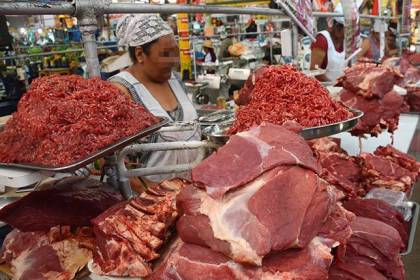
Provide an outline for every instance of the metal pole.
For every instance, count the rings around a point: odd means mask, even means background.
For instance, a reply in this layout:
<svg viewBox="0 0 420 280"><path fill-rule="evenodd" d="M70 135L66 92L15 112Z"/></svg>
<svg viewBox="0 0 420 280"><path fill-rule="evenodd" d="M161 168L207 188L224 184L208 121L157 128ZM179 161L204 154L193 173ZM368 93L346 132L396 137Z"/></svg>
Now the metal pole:
<svg viewBox="0 0 420 280"><path fill-rule="evenodd" d="M331 12L313 12L313 16L316 17L344 17L344 14L337 13ZM399 17L382 16L378 16L362 14L358 16L361 18L374 19L396 19Z"/></svg>
<svg viewBox="0 0 420 280"><path fill-rule="evenodd" d="M285 12L299 28L303 29L302 30L313 42L317 40L315 38L313 35L312 31L307 29L293 13L287 6L283 1L276 1L277 4L281 6L281 7Z"/></svg>
<svg viewBox="0 0 420 280"><path fill-rule="evenodd" d="M381 24L380 41L380 59L382 59L384 57L385 53L385 33L382 28L384 24L385 23L383 19L381 19ZM379 9L378 9L380 18L382 15L382 1L380 0L378 0Z"/></svg>
<svg viewBox="0 0 420 280"><path fill-rule="evenodd" d="M95 35L98 28L97 16L102 14L102 10L104 3L103 1L83 0L76 0L76 14L80 28L82 36L82 40L84 47L85 58L87 64L88 76L91 78L100 76L100 68L97 50L97 46L96 39Z"/></svg>
<svg viewBox="0 0 420 280"><path fill-rule="evenodd" d="M245 14L262 15L285 16L284 12L280 10L276 9L262 8L243 8L220 6L192 5L173 5L171 4L159 5L141 4L133 3L112 3L103 7L104 13L116 14L123 13L162 13L166 14L187 13L191 14L198 13L205 13L209 14L213 13L218 14Z"/></svg>
<svg viewBox="0 0 420 280"><path fill-rule="evenodd" d="M22 2L18 2L12 1L14 2L4 2L0 3L0 15L54 15L65 14L70 15L74 14L75 10L75 6L71 3L66 2L44 3L28 2L30 1Z"/></svg>
<svg viewBox="0 0 420 280"><path fill-rule="evenodd" d="M296 25L294 24L292 24L292 46L293 48L292 53L294 58L296 58L298 56L299 48L298 35L299 37L298 29Z"/></svg>

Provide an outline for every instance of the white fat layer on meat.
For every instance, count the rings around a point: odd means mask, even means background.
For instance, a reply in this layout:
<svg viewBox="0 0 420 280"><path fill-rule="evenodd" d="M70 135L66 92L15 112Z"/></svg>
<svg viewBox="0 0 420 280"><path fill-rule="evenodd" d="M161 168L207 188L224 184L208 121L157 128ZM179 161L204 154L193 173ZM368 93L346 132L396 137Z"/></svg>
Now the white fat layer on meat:
<svg viewBox="0 0 420 280"><path fill-rule="evenodd" d="M273 147L261 139L256 136L260 133L259 132L260 128L259 127L254 130L257 130L252 132L248 131L242 132L238 135L243 138L252 143L255 144L259 152L260 152L261 158L265 158Z"/></svg>
<svg viewBox="0 0 420 280"><path fill-rule="evenodd" d="M291 157L295 159L297 165L298 163L298 165L302 164L302 163L296 155L289 151L285 149L284 149L283 145L281 148L284 152L288 153Z"/></svg>
<svg viewBox="0 0 420 280"><path fill-rule="evenodd" d="M261 266L262 259L250 245L241 235L241 229L250 223L259 223L255 215L250 212L248 208L248 201L255 193L265 185L272 172L268 172L257 179L248 184L244 187L230 194L226 195L223 199L215 200L203 193L201 200L200 214L201 213L209 217L211 226L213 230L215 238L229 242L231 246L232 255L236 257ZM226 221L224 216L234 213L240 216L245 213L251 217L246 224L232 224L232 221Z"/></svg>
<svg viewBox="0 0 420 280"><path fill-rule="evenodd" d="M333 259L333 257L331 254L331 248L325 245L326 244L322 241L328 242L328 240L321 237L315 237L310 243L308 246L308 249L312 258L312 260L316 260L316 264L317 263L321 265L327 260L331 263Z"/></svg>
<svg viewBox="0 0 420 280"><path fill-rule="evenodd" d="M27 261L26 258L29 254L30 252L29 250L25 250L16 258L11 262L11 270L14 276L14 279L21 279L19 278L23 275L21 274L26 271L32 264L32 263Z"/></svg>
<svg viewBox="0 0 420 280"><path fill-rule="evenodd" d="M383 72L381 71L374 71L367 73L362 83L359 84L359 88L363 90L369 90L370 86L371 86L370 83L372 80L383 74Z"/></svg>

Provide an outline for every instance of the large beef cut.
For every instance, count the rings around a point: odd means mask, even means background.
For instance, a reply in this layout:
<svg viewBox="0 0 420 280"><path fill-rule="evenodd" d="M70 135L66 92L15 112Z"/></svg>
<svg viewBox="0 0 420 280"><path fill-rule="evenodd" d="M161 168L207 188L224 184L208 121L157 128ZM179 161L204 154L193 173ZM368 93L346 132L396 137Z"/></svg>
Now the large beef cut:
<svg viewBox="0 0 420 280"><path fill-rule="evenodd" d="M264 122L269 122L274 124L281 125L288 121L294 121L305 127L311 127L339 122L351 118L352 114L347 108L340 103L331 99L327 90L316 79L308 77L293 67L288 65L281 66L271 66L263 68L254 76L251 76L251 81L248 81L239 96L241 106L235 115L236 119L229 131L230 135L239 132L247 130ZM254 84L253 82L254 77L256 79ZM255 85L253 87L247 84Z"/></svg>
<svg viewBox="0 0 420 280"><path fill-rule="evenodd" d="M415 112L420 112L420 88L416 88L418 87L414 88L408 88L407 91L406 100L408 104L410 107L410 111ZM420 79L420 78L418 79L419 81Z"/></svg>
<svg viewBox="0 0 420 280"><path fill-rule="evenodd" d="M349 156L340 146L340 139L325 137L314 140L308 141L316 157L317 157L322 168L321 177L329 183L333 185L343 192L346 197L354 197L365 194L360 185L361 179L361 168L357 158Z"/></svg>
<svg viewBox="0 0 420 280"><path fill-rule="evenodd" d="M329 183L337 187L337 188L345 193L346 197L355 197L363 194L364 192L360 185L361 179L361 168L356 158L343 153L329 153L319 152L319 160L322 167L321 177Z"/></svg>
<svg viewBox="0 0 420 280"><path fill-rule="evenodd" d="M355 199L343 202L343 206L348 210L352 212L358 216L363 217L374 219L380 221L389 225L395 228L399 233L402 240L404 244L407 244L408 236L408 226L400 212L384 201L376 199Z"/></svg>
<svg viewBox="0 0 420 280"><path fill-rule="evenodd" d="M100 275L105 275L125 277L146 277L152 272L150 262L156 259L160 256L159 249L170 236L170 229L174 224L178 215L175 202L175 196L187 182L179 179L170 181L166 181L157 186L149 187L145 193L128 201L121 202L103 213L92 221L96 238L96 248L94 252L93 272Z"/></svg>
<svg viewBox="0 0 420 280"><path fill-rule="evenodd" d="M62 166L81 160L105 147L126 137L131 136L160 121L143 107L133 101L110 83L96 78L86 80L77 75L65 76L56 76L42 77L33 81L27 93L23 96L18 105L17 111L7 123L4 129L0 134L0 162L17 163L29 163L46 166Z"/></svg>
<svg viewBox="0 0 420 280"><path fill-rule="evenodd" d="M374 188L385 188L397 191L406 192L408 195L411 191L411 189L417 179L418 173L413 172L382 156L378 156L373 154L362 153L360 157L363 163L362 171L363 183L366 190L368 191Z"/></svg>
<svg viewBox="0 0 420 280"><path fill-rule="evenodd" d="M73 232L68 226L51 228L49 232L37 232L25 233L15 229L7 236L2 247L1 256L1 262L10 266L13 275L13 279L24 280L32 280L36 279L43 280L70 280L74 279L76 274L85 266L92 257L92 251L94 242L93 233L90 228L79 228Z"/></svg>
<svg viewBox="0 0 420 280"><path fill-rule="evenodd" d="M94 218L110 207L122 200L122 196L117 193L103 190L109 186L93 179L70 178L55 182L53 187L47 190L35 191L13 203L8 205L0 210L0 220L22 231L43 231L48 230L52 227L61 225L78 226L90 226L90 220Z"/></svg>
<svg viewBox="0 0 420 280"><path fill-rule="evenodd" d="M263 257L272 251L281 251L290 248L303 248L316 235L327 218L335 202L335 193L328 184L317 176L313 171L296 166L276 168L265 173L235 192L230 193L219 199L212 198L206 192L190 186L184 189L177 198L177 205L183 214L177 225L178 232L183 241L209 247L232 258L237 262L255 264L260 265Z"/></svg>
<svg viewBox="0 0 420 280"><path fill-rule="evenodd" d="M374 268L390 279L404 280L404 267L399 253L404 246L401 239L400 235L396 229L384 223L377 220L361 217L356 217L351 224L352 235L346 244L338 247L337 256L338 260L344 263L355 263L368 265Z"/></svg>
<svg viewBox="0 0 420 280"><path fill-rule="evenodd" d="M199 187L205 188L210 196L214 198L220 198L227 192L242 186L250 182L265 172L275 167L283 165L300 165L317 172L319 171L319 166L312 154L311 150L303 139L295 133L283 127L265 123L258 127L245 132L240 133L231 137L228 143L192 170L192 178L195 184Z"/></svg>
<svg viewBox="0 0 420 280"><path fill-rule="evenodd" d="M344 76L339 79L338 82L341 85L346 89L364 97L377 97L382 98L386 93L390 92L393 88L394 84L399 76L399 74L390 67L383 66L374 64L365 64L361 63L355 65L350 68L346 69Z"/></svg>
<svg viewBox="0 0 420 280"><path fill-rule="evenodd" d="M412 172L418 176L420 172L420 162L417 162L415 158L394 148L393 146L389 145L388 145L384 147L381 146L376 149L374 153L376 156L380 156L384 157L389 160Z"/></svg>
<svg viewBox="0 0 420 280"><path fill-rule="evenodd" d="M331 249L330 244L324 244L322 238L314 238L305 249L295 249L273 254L264 259L261 267L241 265L221 254L204 247L180 242L175 246L164 261L160 264L148 280L169 280L173 279L182 280L252 280L275 279L327 279L328 275L328 268L332 261Z"/></svg>
<svg viewBox="0 0 420 280"><path fill-rule="evenodd" d="M353 130L351 132L352 135L359 136L366 134L370 134L375 137L385 129L392 133L397 129L400 112L406 106L403 97L391 91L383 95L381 99L377 98L372 98L368 99L349 90L343 90L340 95L340 98L343 103L348 106L362 111L364 115Z"/></svg>
<svg viewBox="0 0 420 280"><path fill-rule="evenodd" d="M328 278L330 280L389 280L385 276L373 267L367 264L360 262L349 262L344 263L339 261L335 261L331 267L330 266Z"/></svg>
<svg viewBox="0 0 420 280"><path fill-rule="evenodd" d="M341 204L337 204L334 211L330 215L325 223L319 231L318 236L324 238L324 240L330 240L334 243L334 247L340 245L340 244L345 245L347 241L352 235L352 231L350 226L355 217L354 213L346 210Z"/></svg>

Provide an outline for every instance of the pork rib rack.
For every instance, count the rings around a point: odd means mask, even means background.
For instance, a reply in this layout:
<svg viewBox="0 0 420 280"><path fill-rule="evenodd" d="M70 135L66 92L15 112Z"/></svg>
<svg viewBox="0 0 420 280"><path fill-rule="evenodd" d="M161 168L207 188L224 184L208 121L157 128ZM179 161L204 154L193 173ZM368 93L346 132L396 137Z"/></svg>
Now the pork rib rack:
<svg viewBox="0 0 420 280"><path fill-rule="evenodd" d="M160 255L158 250L170 236L170 231L178 216L175 202L175 198L178 193L184 186L186 182L180 179L176 179L171 181L166 181L157 186L148 188L146 192L128 201L121 202L103 213L92 221L94 231L96 238L96 248L94 252L93 272L100 275L140 277L146 277L152 272L150 262L158 258Z"/></svg>

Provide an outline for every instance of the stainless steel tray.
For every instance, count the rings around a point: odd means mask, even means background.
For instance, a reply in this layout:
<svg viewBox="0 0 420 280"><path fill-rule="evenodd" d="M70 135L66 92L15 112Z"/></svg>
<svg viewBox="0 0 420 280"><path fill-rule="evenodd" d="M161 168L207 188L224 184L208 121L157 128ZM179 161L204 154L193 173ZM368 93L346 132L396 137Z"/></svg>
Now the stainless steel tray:
<svg viewBox="0 0 420 280"><path fill-rule="evenodd" d="M9 167L25 169L58 173L63 173L72 172L89 164L93 162L98 159L113 153L114 152L121 149L136 140L147 136L155 132L165 125L169 123L169 119L165 118L161 118L160 122L145 129L139 132L134 135L124 138L115 143L108 146L94 153L83 159L65 166L46 166L29 164L7 163L0 163L0 167Z"/></svg>
<svg viewBox="0 0 420 280"><path fill-rule="evenodd" d="M304 128L300 133L304 139L308 140L325 137L334 135L343 132L350 130L357 125L359 119L363 117L364 113L362 111L354 109L349 109L355 116L344 121L326 125L308 128Z"/></svg>
<svg viewBox="0 0 420 280"><path fill-rule="evenodd" d="M401 253L402 256L408 255L412 252L415 239L417 224L419 216L420 211L420 207L418 203L416 202L412 202L413 204L412 211L413 215L410 221L409 226L409 235L408 242L407 246L406 251Z"/></svg>
<svg viewBox="0 0 420 280"><path fill-rule="evenodd" d="M330 136L343 132L347 131L355 127L361 117L365 114L361 111L353 109L348 109L353 113L353 117L347 120L327 125L308 128L304 128L300 133L300 134L304 139L308 140ZM207 127L203 131L203 135L205 135L208 140L218 145L222 145L226 143L229 139L229 137L226 133L230 126L230 124L219 124Z"/></svg>

